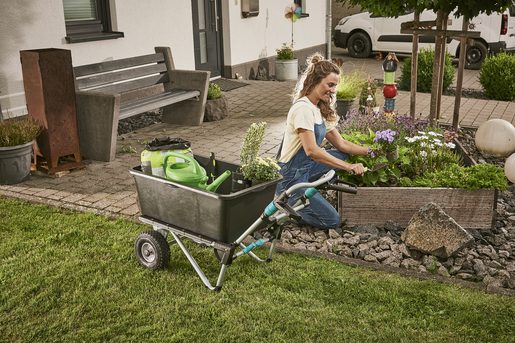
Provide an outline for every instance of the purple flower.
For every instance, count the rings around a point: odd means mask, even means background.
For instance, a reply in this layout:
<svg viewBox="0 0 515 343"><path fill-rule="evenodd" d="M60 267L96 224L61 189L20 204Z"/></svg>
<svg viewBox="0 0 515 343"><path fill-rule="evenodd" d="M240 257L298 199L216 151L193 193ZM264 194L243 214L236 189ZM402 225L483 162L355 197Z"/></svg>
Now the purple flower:
<svg viewBox="0 0 515 343"><path fill-rule="evenodd" d="M376 131L376 136L373 141L376 143L381 143L381 140L390 144L394 141L395 137L397 134L397 132L390 129L387 129L383 131Z"/></svg>

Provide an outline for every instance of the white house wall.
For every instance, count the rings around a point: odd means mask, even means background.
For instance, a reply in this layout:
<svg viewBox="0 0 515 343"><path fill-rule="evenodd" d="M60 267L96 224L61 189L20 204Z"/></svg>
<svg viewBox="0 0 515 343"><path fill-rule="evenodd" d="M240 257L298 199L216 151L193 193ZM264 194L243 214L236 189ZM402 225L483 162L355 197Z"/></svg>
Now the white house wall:
<svg viewBox="0 0 515 343"><path fill-rule="evenodd" d="M155 46L170 46L176 67L182 69L195 69L191 4L191 0L111 0L111 12L114 30L124 32L124 38L68 44L65 40L66 32L62 0L0 0L0 104L5 115L7 109L15 115L26 113L22 74L19 54L20 50L47 48L59 48L71 50L73 65L80 65L150 53L152 53Z"/></svg>
<svg viewBox="0 0 515 343"><path fill-rule="evenodd" d="M293 0L259 0L259 15L255 17L241 18L241 0L224 0L224 15L228 15L224 21L224 65L235 65L276 55L275 50L284 43L290 44L291 40L292 28L291 22L284 17L285 8L292 4ZM293 24L294 36L294 47L296 51L325 43L326 0L304 0L307 13L309 17L301 18Z"/></svg>

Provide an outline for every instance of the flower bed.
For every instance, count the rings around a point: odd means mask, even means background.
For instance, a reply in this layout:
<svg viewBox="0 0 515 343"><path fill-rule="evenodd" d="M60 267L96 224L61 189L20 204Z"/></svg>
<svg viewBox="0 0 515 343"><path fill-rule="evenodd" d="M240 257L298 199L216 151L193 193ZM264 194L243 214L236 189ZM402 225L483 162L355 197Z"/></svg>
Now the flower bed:
<svg viewBox="0 0 515 343"><path fill-rule="evenodd" d="M501 168L488 164L465 166L473 161L465 155L455 133L446 131L437 127L430 127L425 120L412 120L408 117L391 114L364 115L355 111L340 125L345 139L372 147L371 157L353 156L350 161L363 163L368 169L363 178L342 173L341 177L360 186L357 195L338 194L338 208L341 215L348 225L383 225L390 220L405 226L420 207L430 202L435 202L464 228L490 229L493 223L497 199L497 189L506 189L507 183Z"/></svg>

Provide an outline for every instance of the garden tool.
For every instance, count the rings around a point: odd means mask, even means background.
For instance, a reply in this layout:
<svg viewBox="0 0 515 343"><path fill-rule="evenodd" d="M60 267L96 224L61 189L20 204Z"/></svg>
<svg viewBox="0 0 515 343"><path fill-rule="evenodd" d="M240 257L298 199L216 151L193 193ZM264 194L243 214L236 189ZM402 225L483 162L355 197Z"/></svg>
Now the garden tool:
<svg viewBox="0 0 515 343"><path fill-rule="evenodd" d="M211 183L207 185L208 177L206 171L194 158L186 154L174 152L169 152L165 158L163 164L163 169L165 177L169 180L175 182L195 188L204 189L208 191L215 192L222 182L226 180L232 173L228 170L224 172Z"/></svg>
<svg viewBox="0 0 515 343"><path fill-rule="evenodd" d="M363 168L365 169L365 172L374 172L384 168L388 166L388 164L386 163L378 163L369 169L368 167Z"/></svg>

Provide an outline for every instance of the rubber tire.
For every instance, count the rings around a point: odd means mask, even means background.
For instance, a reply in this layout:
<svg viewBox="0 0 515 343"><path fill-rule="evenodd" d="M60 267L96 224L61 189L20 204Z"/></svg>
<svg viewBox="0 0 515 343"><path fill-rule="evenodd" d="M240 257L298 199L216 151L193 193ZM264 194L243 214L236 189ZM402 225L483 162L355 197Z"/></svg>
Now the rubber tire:
<svg viewBox="0 0 515 343"><path fill-rule="evenodd" d="M349 55L355 58L366 58L370 56L372 51L370 39L366 33L360 32L355 32L349 37L347 46Z"/></svg>
<svg viewBox="0 0 515 343"><path fill-rule="evenodd" d="M170 257L170 249L167 241L165 237L157 231L152 230L141 233L135 241L135 255L139 262L142 266L152 270L163 269L168 266Z"/></svg>
<svg viewBox="0 0 515 343"><path fill-rule="evenodd" d="M465 58L465 69L472 69L476 70L480 68L488 53L488 49L483 43L478 41L474 41L474 45L468 45Z"/></svg>

